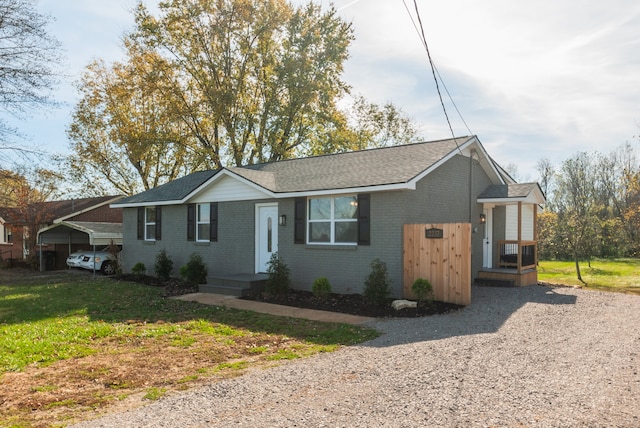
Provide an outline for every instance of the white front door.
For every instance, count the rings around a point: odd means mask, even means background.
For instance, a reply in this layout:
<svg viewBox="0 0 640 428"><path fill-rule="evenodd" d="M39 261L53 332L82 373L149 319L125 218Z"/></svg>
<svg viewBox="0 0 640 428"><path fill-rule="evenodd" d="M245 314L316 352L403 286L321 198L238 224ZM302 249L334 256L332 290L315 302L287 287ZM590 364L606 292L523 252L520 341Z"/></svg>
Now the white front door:
<svg viewBox="0 0 640 428"><path fill-rule="evenodd" d="M485 206L483 212L485 216L484 232L483 241L483 268L492 268L492 252L493 218L493 206Z"/></svg>
<svg viewBox="0 0 640 428"><path fill-rule="evenodd" d="M278 251L278 204L256 204L256 273L267 271L267 266L272 254Z"/></svg>

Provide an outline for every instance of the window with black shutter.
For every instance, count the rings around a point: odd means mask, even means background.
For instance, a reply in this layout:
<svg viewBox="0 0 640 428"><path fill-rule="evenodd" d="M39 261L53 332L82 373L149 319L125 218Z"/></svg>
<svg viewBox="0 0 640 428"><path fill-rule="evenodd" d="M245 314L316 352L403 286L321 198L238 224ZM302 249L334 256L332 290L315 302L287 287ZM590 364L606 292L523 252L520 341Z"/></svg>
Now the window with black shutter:
<svg viewBox="0 0 640 428"><path fill-rule="evenodd" d="M162 211L162 207L158 206L154 208L156 212L155 233L155 240L161 240L161 229Z"/></svg>
<svg viewBox="0 0 640 428"><path fill-rule="evenodd" d="M218 241L218 203L213 201L210 205L210 228L209 230L210 234L209 238L212 243Z"/></svg>
<svg viewBox="0 0 640 428"><path fill-rule="evenodd" d="M187 207L187 241L195 241L195 204L188 204Z"/></svg>
<svg viewBox="0 0 640 428"><path fill-rule="evenodd" d="M138 207L137 212L137 239L140 240L144 240L145 238L145 208L143 207Z"/></svg>
<svg viewBox="0 0 640 428"><path fill-rule="evenodd" d="M358 210L357 214L358 222L358 245L370 245L370 194L359 194L357 198L358 200Z"/></svg>
<svg viewBox="0 0 640 428"><path fill-rule="evenodd" d="M305 197L295 198L294 215L294 244L306 244L306 206L307 200Z"/></svg>

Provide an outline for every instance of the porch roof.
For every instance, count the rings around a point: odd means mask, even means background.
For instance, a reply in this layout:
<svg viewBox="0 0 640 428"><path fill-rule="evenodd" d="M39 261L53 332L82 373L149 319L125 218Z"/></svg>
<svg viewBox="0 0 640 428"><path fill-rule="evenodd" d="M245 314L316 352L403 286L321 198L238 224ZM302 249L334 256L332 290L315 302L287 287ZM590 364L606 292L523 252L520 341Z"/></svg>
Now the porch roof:
<svg viewBox="0 0 640 428"><path fill-rule="evenodd" d="M538 183L533 182L531 183L522 183L506 184L492 185L486 188L478 197L478 203L510 204L520 202L535 204L544 204L546 199Z"/></svg>

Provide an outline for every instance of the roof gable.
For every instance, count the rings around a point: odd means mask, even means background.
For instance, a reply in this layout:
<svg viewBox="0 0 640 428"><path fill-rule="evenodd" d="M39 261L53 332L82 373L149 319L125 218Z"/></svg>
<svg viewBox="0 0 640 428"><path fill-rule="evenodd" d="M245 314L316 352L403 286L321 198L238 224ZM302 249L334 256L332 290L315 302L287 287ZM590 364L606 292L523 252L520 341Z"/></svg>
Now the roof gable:
<svg viewBox="0 0 640 428"><path fill-rule="evenodd" d="M186 199L189 203L200 203L209 202L213 200L220 202L257 199L260 199L271 196L261 187L253 184L244 180L239 180L225 170L215 176L215 181L209 182L196 191L189 195Z"/></svg>

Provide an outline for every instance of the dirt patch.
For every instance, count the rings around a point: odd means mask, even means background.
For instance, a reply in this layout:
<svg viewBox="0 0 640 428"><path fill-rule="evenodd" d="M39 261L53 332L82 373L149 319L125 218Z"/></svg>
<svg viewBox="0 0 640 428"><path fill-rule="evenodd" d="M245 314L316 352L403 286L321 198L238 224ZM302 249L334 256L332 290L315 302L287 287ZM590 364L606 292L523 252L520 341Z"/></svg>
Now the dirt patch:
<svg viewBox="0 0 640 428"><path fill-rule="evenodd" d="M122 322L127 334L94 339L87 345L87 356L58 361L48 365L36 363L18 372L6 372L0 375L0 426L50 427L77 422L115 411L121 411L145 405L162 395L241 375L246 371L278 364L278 360L316 352L314 344L286 335L242 329L240 333L216 335L187 326L188 321L171 323L177 333L155 334L163 328L164 320L153 323L135 320ZM90 275L83 271L67 271L39 273L26 270L0 270L0 284L18 286L36 281L45 284L68 280L84 279ZM179 280L160 282L151 277L136 279L146 284L164 288L163 295L169 296L193 292L193 288ZM112 280L131 280L124 275Z"/></svg>
<svg viewBox="0 0 640 428"><path fill-rule="evenodd" d="M32 366L21 372L6 373L0 377L0 414L4 422L28 423L35 427L45 427L62 422L69 423L86 419L103 413L133 408L149 403L151 398L144 397L151 392L159 394L191 388L200 384L239 375L248 367L254 368L275 363L269 360L272 355L303 345L294 339L264 334L258 335L234 336L232 340L222 342L212 341L210 336L202 334L191 337L195 342L188 346L175 346L169 339L157 338L122 340L107 339L94 346L95 354L80 358L59 361L46 367Z"/></svg>

